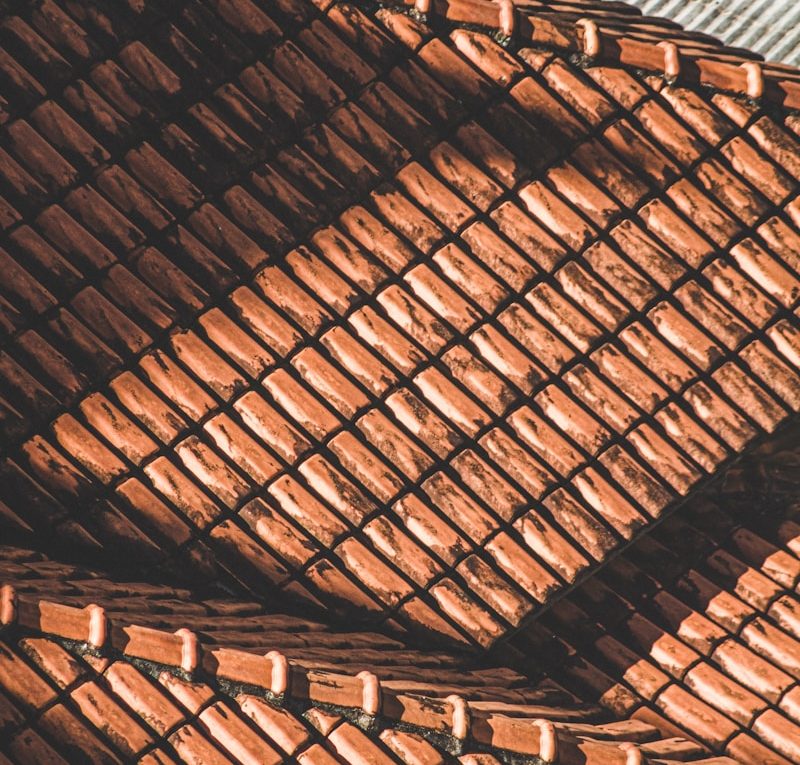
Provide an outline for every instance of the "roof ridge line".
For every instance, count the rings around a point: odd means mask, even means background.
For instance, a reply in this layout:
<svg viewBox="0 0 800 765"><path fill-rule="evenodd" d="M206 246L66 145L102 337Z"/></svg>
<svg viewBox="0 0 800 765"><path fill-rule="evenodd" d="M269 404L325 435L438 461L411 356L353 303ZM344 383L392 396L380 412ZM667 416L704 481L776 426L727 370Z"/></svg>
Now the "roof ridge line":
<svg viewBox="0 0 800 765"><path fill-rule="evenodd" d="M467 740L491 749L504 751L527 762L556 763L560 756L588 744L605 749L619 749L619 765L637 765L646 762L638 745L615 740L585 739L564 726L539 717L515 717L487 707L486 701L477 708L461 695L451 694L443 699L385 686L373 672L363 671L356 674L338 673L292 663L277 649L263 654L218 646L202 646L195 632L183 627L175 632L132 624L114 625L103 607L93 603L79 608L43 598L27 598L8 583L0 586L0 634L14 627L85 647L87 653L118 652L121 657L165 669L189 681L201 670L209 680L246 692L250 689L260 689L267 700L279 707L289 702L304 702L338 711L351 711L367 728L379 717L398 725L447 739L454 751L460 751ZM473 726L473 717L484 717L484 724Z"/></svg>
<svg viewBox="0 0 800 765"><path fill-rule="evenodd" d="M612 63L654 73L672 82L679 80L687 84L705 86L755 100L765 100L789 109L800 109L800 68L748 58L721 42L717 52L696 50L668 38L656 41L635 38L625 30L615 29L602 23L602 13L590 10L573 23L540 16L537 10L526 11L520 4L507 0L397 0L398 5L424 18L439 17L456 26L476 26L491 29L507 44L535 44L582 57L586 63Z"/></svg>

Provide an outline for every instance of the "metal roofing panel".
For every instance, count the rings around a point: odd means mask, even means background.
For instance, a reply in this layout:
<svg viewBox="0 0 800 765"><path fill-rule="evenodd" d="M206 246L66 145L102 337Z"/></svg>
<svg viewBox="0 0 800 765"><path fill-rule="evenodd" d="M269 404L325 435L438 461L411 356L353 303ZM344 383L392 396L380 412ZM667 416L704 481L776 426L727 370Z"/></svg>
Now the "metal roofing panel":
<svg viewBox="0 0 800 765"><path fill-rule="evenodd" d="M633 5L639 8L643 14L669 18L682 25L688 30L699 31L716 36L728 45L750 49L762 55L766 60L782 62L792 65L800 65L800 3L794 0L627 0Z"/></svg>

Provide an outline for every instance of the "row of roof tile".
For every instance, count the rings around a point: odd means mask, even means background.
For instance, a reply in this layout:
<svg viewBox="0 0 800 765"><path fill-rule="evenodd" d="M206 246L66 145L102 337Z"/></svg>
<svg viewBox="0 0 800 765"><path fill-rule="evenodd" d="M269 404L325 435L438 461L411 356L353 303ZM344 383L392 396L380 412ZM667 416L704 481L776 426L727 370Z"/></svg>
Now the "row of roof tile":
<svg viewBox="0 0 800 765"><path fill-rule="evenodd" d="M277 625L279 632L258 633L259 638L275 640L292 659L274 650L265 655L254 648L228 648L200 642L185 627L175 633L126 623L125 613L109 614L96 603L83 608L42 600L28 600L5 585L2 604L5 643L0 651L3 749L17 764L67 756L69 762L164 762L201 760L205 762L320 762L450 762L454 751L462 763L494 763L515 753L563 764L582 762L613 765L640 761L643 753L653 762L672 761L673 755L709 763L725 761L704 759L702 749L661 739L656 728L641 722L597 722L598 711L573 701L552 683L530 688L510 669L484 670L482 674L460 671L448 684L446 671L438 670L436 683L406 679L431 671L415 652L397 651L385 638L380 650L385 664L350 675L328 669L325 660L306 656L291 643L291 618L252 615L252 605L233 602L206 604L242 629L253 629L253 621ZM133 621L174 607L165 588L120 582L114 588L143 594L127 615ZM30 565L17 555L17 569L29 569L20 581L24 587L65 581L54 577L77 573L62 565ZM106 581L96 578L69 585L108 598ZM352 643L343 635L338 645L359 649L361 666L369 666L363 635ZM325 628L307 624L315 642L325 643ZM343 656L342 646L327 654Z"/></svg>
<svg viewBox="0 0 800 765"><path fill-rule="evenodd" d="M193 283L172 265L153 266L161 297L120 287L110 292L149 314L151 333L134 324L93 285L84 289L46 325L68 354L56 354L36 328L15 335L19 354L7 364L14 398L40 410L43 396L27 372L51 371L78 406L53 420L52 435L29 438L6 467L26 505L21 523L37 526L28 494L41 496L48 528L62 503L60 532L99 550L123 542L156 560L186 548L196 567L210 546L235 578L257 592L278 585L310 602L346 603L486 646L658 514L670 499L798 406L795 374L797 277L791 255L770 253L764 241L777 229L784 242L794 219L793 184L778 187L726 158L707 122L736 131L731 119L753 119L729 99L710 107L685 90L668 89L679 109L622 71L590 70L606 94L561 60L531 51L516 61L487 38L458 30L450 43L434 37L388 71L388 82L414 104L399 107L433 131L396 139L424 163L406 157L381 166L397 171L395 186L382 185L369 194L369 205L349 208L281 262L263 267L267 249L290 246L305 231L349 204L342 176L356 132L325 126L326 140L278 152L279 170L255 171L250 192L237 185L222 193L227 212L193 197L188 221L203 245L178 224L179 245L208 267L222 248L232 271L253 276L209 309ZM390 93L385 82L369 84L385 63L404 59L396 42L390 60L387 36L356 8L333 5L310 25L327 40L357 19L374 43L344 56L364 77L326 66L332 75L300 79L273 54L271 68L310 110L327 111L367 84L367 93ZM77 195L81 220L114 251L145 247L145 231L120 217L127 208L109 187ZM672 158L641 132L660 119L632 124L612 95L663 111L670 106L700 149L697 155ZM165 162L135 150L128 168L178 214ZM497 144L498 116L516 120L502 138L519 147L561 126L534 168L520 168L521 153ZM165 317L158 330L171 327L166 301L192 311L197 324L159 336L152 310ZM398 130L398 111L383 111L362 94L360 102L388 135ZM69 508L79 501L102 504L90 527L76 526ZM463 116L465 107L483 111L491 98L498 112L488 125ZM409 17L388 13L385 22L431 35ZM297 37L321 66L323 51L303 30ZM421 77L440 95L423 103L415 93ZM458 148L433 134L460 124ZM380 179L376 170L353 184L362 194ZM98 217L97 194L122 208ZM751 183L787 205L778 215ZM113 375L107 388L85 395L98 376ZM181 169L201 174L207 163L196 159ZM230 139L231 126L217 133L217 151ZM279 218L296 228L273 238ZM572 158L544 172L544 164L568 153ZM82 355L92 366L80 372L69 368ZM199 35L189 9L180 22ZM733 261L712 254L732 244ZM103 337L93 340L73 311ZM21 161L34 141L15 145ZM542 512L526 508L547 495ZM213 177L185 181L206 188Z"/></svg>
<svg viewBox="0 0 800 765"><path fill-rule="evenodd" d="M800 646L798 584L800 580L797 511L797 428L783 438L783 445L726 472L723 488L697 497L680 513L638 543L544 618L544 631L566 637L567 653L577 658L552 676L627 717L638 708L640 717L658 725L662 733L686 734L743 762L785 763L797 761L800 720L797 707Z"/></svg>
<svg viewBox="0 0 800 765"><path fill-rule="evenodd" d="M9 548L2 550L0 760L344 762L494 762L526 757L561 763L800 761L796 748L797 528L785 504L774 528L738 516L727 493L665 521L675 505L800 409L800 171L797 73L609 2L410 2L390 9L329 0L10 1L0 23L0 262L8 277L0 282L0 523L57 559L103 562L110 576ZM559 603L553 602L632 542L634 547ZM795 462L784 454L764 468L773 477ZM475 659L475 650L494 647L502 662ZM124 582L144 568L157 586Z"/></svg>

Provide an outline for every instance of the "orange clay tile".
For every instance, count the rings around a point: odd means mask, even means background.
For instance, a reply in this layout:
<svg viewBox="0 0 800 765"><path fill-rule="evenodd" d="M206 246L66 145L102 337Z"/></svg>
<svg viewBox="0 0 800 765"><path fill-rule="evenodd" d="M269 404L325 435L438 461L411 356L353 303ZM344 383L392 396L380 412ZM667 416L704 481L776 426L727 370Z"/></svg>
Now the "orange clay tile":
<svg viewBox="0 0 800 765"><path fill-rule="evenodd" d="M723 720L706 710L698 720L679 715L658 689L637 687L646 700L659 706L680 725L691 725L692 734L719 750L745 759L781 762L787 753L786 742L781 736L795 725L791 696L793 661L786 652L794 639L785 631L778 605L788 568L765 566L777 550L752 530L748 503L739 499L736 483L729 483L725 490L708 492L690 503L681 521L685 539L702 538L701 527L720 541L730 536L723 549L695 546L692 554L705 573L685 568L691 563L677 561L676 556L664 548L659 554L644 538L624 555L640 560L671 592L659 588L653 580L631 589L632 602L654 617L650 623L638 615L626 619L624 631L617 628L618 617L597 609L593 611L599 623L596 629L609 632L636 652L648 652L667 672L683 680L683 689L696 699L685 698L683 706L699 715L703 708L713 708L726 715L727 744L714 738ZM624 576L641 577L641 569L617 561L612 565ZM749 463L766 465L782 451L777 445ZM611 674L622 679L633 658ZM674 586L667 585L683 567L686 571ZM765 707L782 697L776 712ZM656 553L661 559L652 564L646 558ZM757 719L768 719L769 726L757 726ZM661 539L671 540L676 532L672 531ZM766 536L773 537L773 532L759 528ZM665 566L667 553L674 561ZM614 580L617 586L624 586L621 579ZM637 547L645 554L637 557ZM699 660L698 652L709 660Z"/></svg>
<svg viewBox="0 0 800 765"><path fill-rule="evenodd" d="M516 514L525 504L523 496L483 459L477 454L470 450L464 450L452 459L450 463L468 487L480 497L486 505L491 506L493 510L507 520Z"/></svg>
<svg viewBox="0 0 800 765"><path fill-rule="evenodd" d="M369 538L377 550L384 554L388 560L392 562L414 581L420 584L427 584L441 569L434 559L430 556L394 523L386 519L377 518L364 526L364 532Z"/></svg>
<svg viewBox="0 0 800 765"><path fill-rule="evenodd" d="M292 363L309 385L315 389L345 416L352 417L355 411L367 405L369 400L357 387L350 382L318 353L312 349L304 349L293 358Z"/></svg>
<svg viewBox="0 0 800 765"><path fill-rule="evenodd" d="M485 325L476 330L470 335L470 339L481 358L501 375L526 394L531 392L542 379L543 375L536 363L520 350L517 346L495 327L491 325Z"/></svg>
<svg viewBox="0 0 800 765"><path fill-rule="evenodd" d="M536 222L518 205L511 201L501 203L492 213L490 217L496 223L502 234L513 241L518 249L537 266L549 270L564 256L564 249L544 227Z"/></svg>
<svg viewBox="0 0 800 765"><path fill-rule="evenodd" d="M469 544L465 538L448 523L440 517L415 495L409 495L398 500L393 506L393 510L403 522L407 529L438 556L445 561L451 563L469 548Z"/></svg>
<svg viewBox="0 0 800 765"><path fill-rule="evenodd" d="M415 480L423 473L432 467L433 462L423 450L383 413L373 409L357 421L358 428L373 445L397 468L407 476Z"/></svg>
<svg viewBox="0 0 800 765"><path fill-rule="evenodd" d="M468 398L455 384L434 368L427 368L413 379L424 395L438 410L463 431L469 435L473 436L491 420L488 413L476 403Z"/></svg>
<svg viewBox="0 0 800 765"><path fill-rule="evenodd" d="M451 332L436 316L412 296L412 291L398 285L389 287L378 296L379 303L385 310L394 323L407 333L429 353L438 351L451 338Z"/></svg>
<svg viewBox="0 0 800 765"><path fill-rule="evenodd" d="M214 450L194 436L190 437L175 445L175 454L183 464L187 472L194 476L197 481L203 485L223 503L232 508L247 495L249 488L248 484L216 454Z"/></svg>
<svg viewBox="0 0 800 765"><path fill-rule="evenodd" d="M280 470L280 462L249 435L227 414L221 414L205 422L204 428L214 441L218 448L256 482L265 483Z"/></svg>
<svg viewBox="0 0 800 765"><path fill-rule="evenodd" d="M370 389L373 394L379 395L396 380L390 369L371 353L351 334L341 327L334 327L320 338L322 342L336 361L345 368L359 381Z"/></svg>
<svg viewBox="0 0 800 765"><path fill-rule="evenodd" d="M346 530L346 525L340 520L296 481L288 476L282 476L270 485L269 492L276 500L285 513L296 520L303 527L308 529L310 533L325 545L329 545Z"/></svg>
<svg viewBox="0 0 800 765"><path fill-rule="evenodd" d="M625 763L727 757L759 762L797 760L798 537L793 454L780 439L800 404L798 128L798 73L621 4L406 0L392 9L328 0L188 0L168 12L154 4L47 2L4 9L3 20L0 179L0 268L0 516L14 531L0 552L2 639L0 757L14 761L122 761L297 762L488 761L531 755L549 762ZM95 563L107 573L69 576L44 556L66 554L73 565ZM123 582L146 568L151 587L173 585L170 597ZM737 459L740 466L709 501L710 481ZM56 606L33 596L46 569ZM300 625L312 612L330 627ZM686 499L680 521L666 519Z"/></svg>
<svg viewBox="0 0 800 765"><path fill-rule="evenodd" d="M679 388L692 378L691 367L662 341L649 329L639 323L634 323L622 330L619 336L634 358L647 365L656 379L668 387L674 389ZM652 364L647 364L647 360L652 360Z"/></svg>
<svg viewBox="0 0 800 765"><path fill-rule="evenodd" d="M479 221L465 228L461 235L463 241L478 260L500 279L509 285L512 289L519 290L533 277L537 269L510 244L497 235L486 223Z"/></svg>
<svg viewBox="0 0 800 765"><path fill-rule="evenodd" d="M301 434L299 430L280 415L273 407L268 404L263 396L255 390L247 393L234 403L234 408L253 434L261 438L282 457L288 461L292 461L309 448L309 442Z"/></svg>
<svg viewBox="0 0 800 765"><path fill-rule="evenodd" d="M573 358L574 352L551 330L541 323L540 319L521 304L511 304L498 318L511 335L531 353L536 355L540 362L552 372L557 372L565 363Z"/></svg>
<svg viewBox="0 0 800 765"><path fill-rule="evenodd" d="M565 292L591 315L609 329L614 329L626 316L628 312L625 306L611 294L607 294L602 285L582 268L571 262L565 266L555 275Z"/></svg>
<svg viewBox="0 0 800 765"><path fill-rule="evenodd" d="M213 408L213 399L170 359L161 352L144 358L140 364L140 368L146 380L150 382L158 391L189 417L196 421Z"/></svg>
<svg viewBox="0 0 800 765"><path fill-rule="evenodd" d="M533 497L538 497L554 479L548 469L540 462L536 460L528 450L503 430L494 428L481 438L480 443L496 463L503 465L506 472ZM524 434L528 432L527 427L539 427L535 424L532 425L529 417L525 414L525 419L519 427L523 429L519 432Z"/></svg>
<svg viewBox="0 0 800 765"><path fill-rule="evenodd" d="M208 495L191 482L187 476L165 457L159 457L145 467L145 473L151 484L156 490L165 496L169 503L194 524L203 527L212 522L222 510Z"/></svg>
<svg viewBox="0 0 800 765"><path fill-rule="evenodd" d="M400 423L419 439L435 454L440 458L444 457L460 444L461 438L445 421L438 416L408 389L401 388L387 397L386 404Z"/></svg>
<svg viewBox="0 0 800 765"><path fill-rule="evenodd" d="M666 435L679 445L688 456L708 472L712 472L728 453L728 451L716 433L709 433L707 429L698 424L687 412L686 407L672 403L657 411L654 417L663 428Z"/></svg>
<svg viewBox="0 0 800 765"><path fill-rule="evenodd" d="M403 484L396 472L362 442L350 433L342 432L329 441L330 450L336 455L343 466L366 490L385 502L395 496L401 489Z"/></svg>
<svg viewBox="0 0 800 765"><path fill-rule="evenodd" d="M593 454L606 442L610 435L597 418L584 408L570 395L554 385L546 388L536 395L535 400L544 413L560 432L565 434L579 444L586 452Z"/></svg>
<svg viewBox="0 0 800 765"><path fill-rule="evenodd" d="M487 312L491 312L508 294L504 287L481 266L460 248L452 244L448 244L433 256L434 261L438 264L445 276L477 303Z"/></svg>
<svg viewBox="0 0 800 765"><path fill-rule="evenodd" d="M299 341L300 336L299 331L295 329L272 308L247 287L242 287L230 293L230 301L236 315L243 324L245 328L252 332L272 350L282 354L288 353Z"/></svg>
<svg viewBox="0 0 800 765"><path fill-rule="evenodd" d="M414 342L400 333L394 326L376 313L374 309L365 307L356 312L349 317L349 322L361 340L401 373L408 374L421 362L424 357L422 353ZM384 301L387 305L387 312L391 310L392 304L385 296ZM440 344L442 339L436 338L436 344Z"/></svg>

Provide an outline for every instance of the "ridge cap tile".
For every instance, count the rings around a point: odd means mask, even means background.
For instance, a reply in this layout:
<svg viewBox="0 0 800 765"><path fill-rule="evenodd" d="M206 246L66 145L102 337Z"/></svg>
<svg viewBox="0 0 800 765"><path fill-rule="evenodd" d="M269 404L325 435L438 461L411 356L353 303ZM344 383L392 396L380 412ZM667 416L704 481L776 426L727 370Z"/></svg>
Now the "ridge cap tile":
<svg viewBox="0 0 800 765"><path fill-rule="evenodd" d="M325 710L325 704L373 715L380 709L381 694L387 706L380 714L389 714L381 741L400 735L392 732L391 722L407 721L424 729L432 725L468 747L471 729L466 720L475 716L477 742L522 753L537 754L535 740L524 744L516 738L523 729L532 736L537 727L529 728L517 717L504 717L503 710L523 713L525 708L501 703L467 702L460 694L437 699L398 694L388 682L382 694L382 683L372 671L343 675L290 664L291 682L278 702L274 697L256 698L222 684L230 665L234 682L253 689L253 672L238 669L238 657L252 661L276 661L276 651L263 658L231 648L217 653L212 645L203 649L204 656L231 656L222 663L203 661L199 671L210 670L211 685L180 678L188 670L180 646L186 635L131 626L126 639L112 622L108 644L96 648L121 652L115 660L98 663L92 653L84 653L80 643L62 622L42 626L22 613L17 627L40 633L41 637L27 638L20 644L30 656L55 656L58 663L70 668L66 679L49 664L37 663L62 688L72 688L71 697L77 701L78 710L87 716L89 726L74 740L93 752L105 746L88 731L93 723L109 738L110 745L124 756L148 748L158 737L166 736L182 757L190 751L212 751L201 731L240 761L281 762L273 745L259 736L246 720L250 720L284 751L296 754L311 736L292 708L274 705L305 699L313 705L304 716L337 749L363 753L379 745L340 716ZM555 725L561 748L575 745L571 726ZM169 696L197 717L197 725L188 727ZM146 673L152 662L153 672L166 695L157 695ZM292 725L295 733L279 733L271 728L279 719ZM139 719L136 723L112 697L117 694ZM275 684L265 671L262 688L268 692ZM178 637L177 650L170 654L165 641ZM60 635L68 639L63 648L51 641ZM483 719L492 720L493 731L483 731ZM0 654L5 663L13 639ZM44 609L50 601L41 600L37 608ZM586 724L585 732L591 735L595 727ZM426 719L432 711L440 722ZM10 675L0 685L9 688ZM603 726L597 727L597 735L602 738ZM544 707L534 706L535 713L540 714ZM48 736L57 735L50 726ZM84 610L63 606L73 612Z"/></svg>

